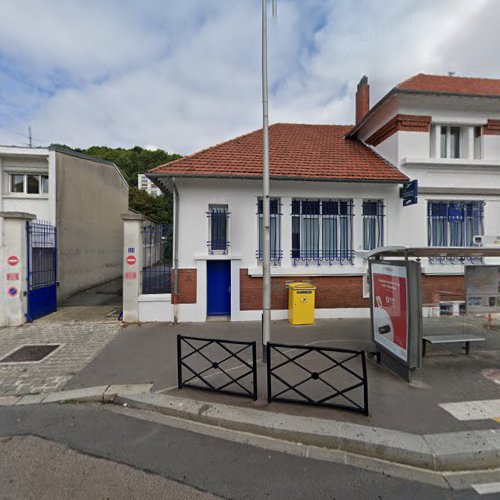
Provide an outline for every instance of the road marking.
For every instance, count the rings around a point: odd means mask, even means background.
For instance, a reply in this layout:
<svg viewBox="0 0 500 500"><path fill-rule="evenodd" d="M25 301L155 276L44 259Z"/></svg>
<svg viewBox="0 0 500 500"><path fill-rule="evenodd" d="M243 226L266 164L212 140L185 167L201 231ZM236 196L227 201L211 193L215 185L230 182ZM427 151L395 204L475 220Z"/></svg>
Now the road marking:
<svg viewBox="0 0 500 500"><path fill-rule="evenodd" d="M500 419L500 399L494 400L485 400L460 402L439 404L440 407L452 415L458 420L463 421L479 420Z"/></svg>
<svg viewBox="0 0 500 500"><path fill-rule="evenodd" d="M495 483L491 483L473 484L471 485L472 487L478 494L482 495L486 494L499 493L500 491L500 482L493 482Z"/></svg>

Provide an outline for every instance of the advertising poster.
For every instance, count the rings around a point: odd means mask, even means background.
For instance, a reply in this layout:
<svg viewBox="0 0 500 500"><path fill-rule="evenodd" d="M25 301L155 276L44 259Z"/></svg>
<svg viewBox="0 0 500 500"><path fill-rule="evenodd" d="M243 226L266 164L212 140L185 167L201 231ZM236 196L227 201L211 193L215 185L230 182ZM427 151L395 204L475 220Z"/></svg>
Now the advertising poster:
<svg viewBox="0 0 500 500"><path fill-rule="evenodd" d="M403 266L381 263L372 263L371 268L371 277L373 328L373 337L375 342L405 362L408 362L408 315L407 268Z"/></svg>
<svg viewBox="0 0 500 500"><path fill-rule="evenodd" d="M466 303L467 313L500 313L500 266L484 265L475 265L473 266L466 266L465 270L466 280Z"/></svg>

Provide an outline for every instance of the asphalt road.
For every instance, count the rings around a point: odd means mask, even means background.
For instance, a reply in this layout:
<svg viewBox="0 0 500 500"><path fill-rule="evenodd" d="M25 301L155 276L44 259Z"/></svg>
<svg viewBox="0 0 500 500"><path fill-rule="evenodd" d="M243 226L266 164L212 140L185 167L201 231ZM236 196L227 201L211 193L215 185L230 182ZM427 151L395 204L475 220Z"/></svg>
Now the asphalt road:
<svg viewBox="0 0 500 500"><path fill-rule="evenodd" d="M459 499L480 498L472 490L456 492L344 465L293 456L203 435L117 413L110 407L98 405L65 405L8 406L0 409L0 498L163 498L210 498L209 494L231 499L334 499L339 500L372 499ZM34 436L44 439L22 438L17 436Z"/></svg>

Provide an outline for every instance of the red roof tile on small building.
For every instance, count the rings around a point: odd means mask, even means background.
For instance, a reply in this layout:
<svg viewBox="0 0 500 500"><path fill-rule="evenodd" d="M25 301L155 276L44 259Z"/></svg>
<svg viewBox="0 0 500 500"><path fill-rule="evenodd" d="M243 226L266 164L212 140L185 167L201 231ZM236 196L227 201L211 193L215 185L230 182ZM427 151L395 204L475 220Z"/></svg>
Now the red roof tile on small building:
<svg viewBox="0 0 500 500"><path fill-rule="evenodd" d="M420 73L398 84L395 88L400 90L431 93L455 94L481 96L500 96L500 79L494 79L435 75L424 74Z"/></svg>
<svg viewBox="0 0 500 500"><path fill-rule="evenodd" d="M351 130L352 126L328 125L275 124L270 127L270 177L276 179L358 182L362 181L403 183L409 179L396 168L356 139L345 139L344 136ZM148 172L154 176L183 177L257 178L262 178L262 130L260 129L169 163L158 166Z"/></svg>

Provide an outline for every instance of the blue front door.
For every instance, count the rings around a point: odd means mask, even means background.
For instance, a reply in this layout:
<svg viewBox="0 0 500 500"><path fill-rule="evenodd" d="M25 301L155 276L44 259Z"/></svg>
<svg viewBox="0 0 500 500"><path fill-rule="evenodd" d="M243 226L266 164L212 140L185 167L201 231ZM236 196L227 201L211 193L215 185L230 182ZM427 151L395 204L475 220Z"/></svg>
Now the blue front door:
<svg viewBox="0 0 500 500"><path fill-rule="evenodd" d="M224 260L216 260L212 261L207 261L207 316L224 315L230 315L231 311L231 291L230 287L231 283L231 262Z"/></svg>

